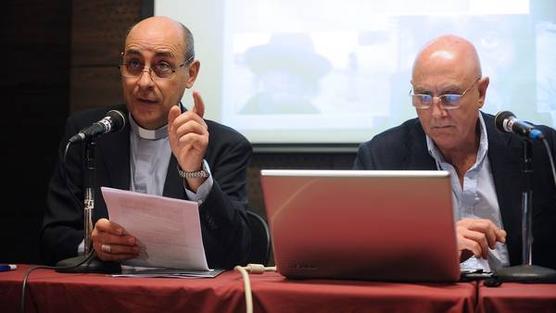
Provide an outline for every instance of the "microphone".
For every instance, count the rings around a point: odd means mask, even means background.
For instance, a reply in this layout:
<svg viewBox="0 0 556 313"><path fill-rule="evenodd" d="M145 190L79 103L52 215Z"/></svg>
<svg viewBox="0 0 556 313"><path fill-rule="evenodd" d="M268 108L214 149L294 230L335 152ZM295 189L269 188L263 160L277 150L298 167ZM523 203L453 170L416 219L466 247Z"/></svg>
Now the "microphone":
<svg viewBox="0 0 556 313"><path fill-rule="evenodd" d="M101 135L109 133L118 131L124 128L125 124L125 118L123 113L117 110L110 110L105 117L88 127L83 129L69 139L70 143L80 142L88 138L94 138Z"/></svg>
<svg viewBox="0 0 556 313"><path fill-rule="evenodd" d="M497 129L504 132L513 133L525 138L535 141L540 139L544 139L543 133L532 125L526 122L518 120L512 112L508 111L502 111L497 113L495 119L495 125Z"/></svg>

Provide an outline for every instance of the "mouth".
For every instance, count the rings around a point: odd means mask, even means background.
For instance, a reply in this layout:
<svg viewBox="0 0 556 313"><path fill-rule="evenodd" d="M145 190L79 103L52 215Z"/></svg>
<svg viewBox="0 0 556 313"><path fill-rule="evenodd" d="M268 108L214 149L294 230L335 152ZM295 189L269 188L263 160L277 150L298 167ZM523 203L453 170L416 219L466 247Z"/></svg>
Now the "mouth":
<svg viewBox="0 0 556 313"><path fill-rule="evenodd" d="M440 126L433 126L430 128L435 129L445 129L452 128L455 126L449 125L444 125Z"/></svg>
<svg viewBox="0 0 556 313"><path fill-rule="evenodd" d="M448 125L444 125L440 126L432 126L430 129L431 132L438 135L443 134L449 134L453 135L456 128L454 127L456 126Z"/></svg>
<svg viewBox="0 0 556 313"><path fill-rule="evenodd" d="M144 98L136 98L136 99L139 103L146 104L156 104L160 101L154 99Z"/></svg>

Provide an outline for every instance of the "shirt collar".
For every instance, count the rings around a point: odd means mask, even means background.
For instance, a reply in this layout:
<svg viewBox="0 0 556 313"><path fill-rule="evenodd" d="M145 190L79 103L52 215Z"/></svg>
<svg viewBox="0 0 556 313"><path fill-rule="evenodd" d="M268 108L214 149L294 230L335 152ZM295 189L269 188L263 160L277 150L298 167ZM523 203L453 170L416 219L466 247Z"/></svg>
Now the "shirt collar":
<svg viewBox="0 0 556 313"><path fill-rule="evenodd" d="M168 137L168 126L167 124L162 127L159 128L154 130L145 129L140 126L134 121L133 117L130 113L129 116L130 126L133 133L134 133L140 138L148 140L156 140Z"/></svg>

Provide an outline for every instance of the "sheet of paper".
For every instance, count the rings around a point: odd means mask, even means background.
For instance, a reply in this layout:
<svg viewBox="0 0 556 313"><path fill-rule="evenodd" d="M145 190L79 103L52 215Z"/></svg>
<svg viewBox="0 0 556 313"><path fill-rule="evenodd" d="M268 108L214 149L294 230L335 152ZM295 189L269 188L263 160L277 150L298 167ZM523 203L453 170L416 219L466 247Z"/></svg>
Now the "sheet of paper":
<svg viewBox="0 0 556 313"><path fill-rule="evenodd" d="M121 274L114 274L110 276L115 277L142 278L213 278L225 271L222 269L211 269L207 271L189 271L177 269L161 268L135 267L123 265Z"/></svg>
<svg viewBox="0 0 556 313"><path fill-rule="evenodd" d="M139 257L121 263L125 265L182 269L192 271L209 271L202 239L197 202L151 195L106 187L100 187L106 203L110 220L122 226L131 234L137 238L141 249Z"/></svg>

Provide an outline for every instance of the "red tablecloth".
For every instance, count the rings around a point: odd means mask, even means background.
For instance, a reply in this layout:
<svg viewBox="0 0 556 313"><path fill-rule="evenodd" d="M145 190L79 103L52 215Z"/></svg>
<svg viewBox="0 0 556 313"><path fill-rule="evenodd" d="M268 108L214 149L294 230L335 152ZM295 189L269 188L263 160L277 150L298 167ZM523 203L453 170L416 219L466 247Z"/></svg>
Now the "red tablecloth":
<svg viewBox="0 0 556 313"><path fill-rule="evenodd" d="M253 277L252 284L254 291L255 312L377 312L473 312L476 288L474 283L440 284L416 284L372 282L319 280L297 281L286 280L277 274Z"/></svg>
<svg viewBox="0 0 556 313"><path fill-rule="evenodd" d="M226 272L215 278L170 279L166 278L119 278L98 274L68 274L58 273L52 270L37 270L30 275L28 292L26 298L26 312L134 312L138 313L151 312L245 312L245 303L241 275L233 271ZM276 273L267 273L260 275L250 275L255 312L455 312L473 312L476 302L476 293L477 287L475 283L439 284L418 284L325 280L308 280L296 281L288 280ZM20 265L17 271L0 272L0 312L18 312L22 281L27 265Z"/></svg>
<svg viewBox="0 0 556 313"><path fill-rule="evenodd" d="M549 313L556 313L556 284L531 284L504 282L500 287L486 287L481 283L479 286L477 311L481 313L497 313L529 312L540 313L544 312Z"/></svg>

